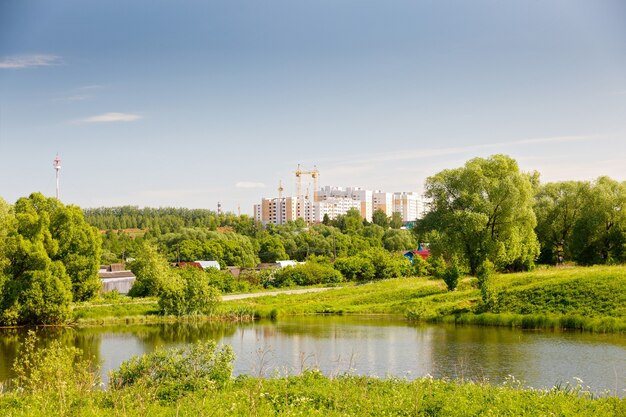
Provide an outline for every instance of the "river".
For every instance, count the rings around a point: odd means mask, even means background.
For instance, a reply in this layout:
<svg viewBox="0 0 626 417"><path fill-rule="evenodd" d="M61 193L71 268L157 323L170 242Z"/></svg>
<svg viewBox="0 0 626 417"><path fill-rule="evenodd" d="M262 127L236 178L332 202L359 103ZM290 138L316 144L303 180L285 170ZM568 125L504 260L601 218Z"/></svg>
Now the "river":
<svg viewBox="0 0 626 417"><path fill-rule="evenodd" d="M160 347L171 347L208 339L231 345L236 355L235 374L269 375L276 374L296 374L307 368L317 368L331 376L348 372L381 377L392 376L409 379L426 376L437 378L457 378L501 384L514 378L525 386L546 389L558 384L576 384L579 379L594 392L626 397L626 336L575 332L527 331L504 328L467 326L421 325L387 317L313 316L285 318L241 324L219 323L140 325L89 327L73 329L39 329L42 343L56 338L82 349L85 355L94 357L101 362L103 376L132 356L152 351ZM0 382L11 377L11 366L25 335L25 330L1 329L0 334Z"/></svg>

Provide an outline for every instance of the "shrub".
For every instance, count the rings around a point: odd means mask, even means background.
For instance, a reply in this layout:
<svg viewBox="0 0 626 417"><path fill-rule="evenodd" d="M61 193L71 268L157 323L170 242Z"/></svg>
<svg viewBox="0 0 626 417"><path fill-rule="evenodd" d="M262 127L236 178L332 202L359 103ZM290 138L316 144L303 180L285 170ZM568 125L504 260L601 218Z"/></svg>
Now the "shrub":
<svg viewBox="0 0 626 417"><path fill-rule="evenodd" d="M329 265L316 263L311 263L307 262L306 264L287 267L273 272L273 278L267 284L276 287L284 287L296 285L301 286L324 284L333 284L343 282L344 278L342 274Z"/></svg>
<svg viewBox="0 0 626 417"><path fill-rule="evenodd" d="M459 278L461 274L458 264L457 260L453 259L450 264L446 269L443 275L443 279L449 291L453 291L457 286Z"/></svg>
<svg viewBox="0 0 626 417"><path fill-rule="evenodd" d="M374 268L374 279L382 279L413 275L411 269L412 269L410 261L401 255L394 255L382 249L373 248L366 252L365 252L364 256L371 261Z"/></svg>
<svg viewBox="0 0 626 417"><path fill-rule="evenodd" d="M134 357L127 361L122 363L119 369L110 373L110 388L115 391L126 387L135 386L150 389L155 389L157 398L164 400L170 400L179 398L186 392L190 392L212 388L223 388L231 378L233 367L234 355L231 347L226 345L219 350L215 341L206 341L184 347L167 350L157 350L149 354L145 354L140 357Z"/></svg>
<svg viewBox="0 0 626 417"><path fill-rule="evenodd" d="M487 311L494 311L497 297L494 291L492 282L495 269L494 263L486 259L479 267L477 271L477 276L483 304Z"/></svg>
<svg viewBox="0 0 626 417"><path fill-rule="evenodd" d="M364 281L369 281L373 279L375 275L374 267L370 259L364 257L352 256L351 257L339 258L334 262L334 268L339 271L346 280L363 282Z"/></svg>
<svg viewBox="0 0 626 417"><path fill-rule="evenodd" d="M30 330L13 364L13 369L16 375L16 382L18 389L30 393L42 393L56 401L60 410L67 408L68 397L72 394L81 397L97 388L100 382L98 367L90 360L83 359L83 352L75 347L63 346L60 341L56 340L46 347L37 348L38 339L35 332Z"/></svg>
<svg viewBox="0 0 626 417"><path fill-rule="evenodd" d="M220 300L220 294L219 290L212 286L209 281L205 272L191 267L179 270L168 282L163 284L158 295L158 302L161 312L166 315L171 314L179 316L184 315L208 315L214 312Z"/></svg>

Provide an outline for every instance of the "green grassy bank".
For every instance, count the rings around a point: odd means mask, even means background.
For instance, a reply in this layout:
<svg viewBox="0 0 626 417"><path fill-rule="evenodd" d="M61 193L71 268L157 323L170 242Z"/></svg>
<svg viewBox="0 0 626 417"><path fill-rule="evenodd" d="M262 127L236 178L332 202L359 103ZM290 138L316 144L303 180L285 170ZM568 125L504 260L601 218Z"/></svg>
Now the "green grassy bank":
<svg viewBox="0 0 626 417"><path fill-rule="evenodd" d="M506 386L494 386L478 383L424 379L410 381L394 379L381 380L369 377L347 376L330 379L315 371L309 371L300 376L278 377L263 379L239 377L220 389L210 384L199 390L187 393L183 387L175 397L164 396L156 389L139 386L105 392L94 390L78 394L72 390L31 393L6 393L0 395L0 415L7 416L158 416L265 416L288 415L325 416L530 416L626 416L626 400L613 397L594 398L578 389L569 387L547 391L539 391Z"/></svg>
<svg viewBox="0 0 626 417"><path fill-rule="evenodd" d="M223 302L211 317L186 317L181 320L249 320L255 317L274 318L287 315L322 314L386 314L403 316L415 321L502 326L528 328L575 329L598 332L626 332L626 266L611 266L607 267L579 267L540 269L531 272L510 274L497 274L492 279L492 299L489 307L483 303L476 279L467 277L461 280L457 290L449 292L442 281L425 278L405 278L391 279L315 293L266 296ZM159 316L156 300L122 298L97 304L75 305L74 312L79 325L96 325L108 323L154 323L175 321L181 318Z"/></svg>
<svg viewBox="0 0 626 417"><path fill-rule="evenodd" d="M495 325L528 328L565 328L604 332L626 332L626 267L622 266L601 267L553 268L523 273L495 275L492 280L493 302L489 309L483 304L476 278L464 278L456 291L449 292L442 281L423 278L403 278L380 281L349 288L338 289L322 293L254 298L224 303L223 309L248 309L263 317L304 314L400 314L410 319L431 322L451 322L463 324Z"/></svg>

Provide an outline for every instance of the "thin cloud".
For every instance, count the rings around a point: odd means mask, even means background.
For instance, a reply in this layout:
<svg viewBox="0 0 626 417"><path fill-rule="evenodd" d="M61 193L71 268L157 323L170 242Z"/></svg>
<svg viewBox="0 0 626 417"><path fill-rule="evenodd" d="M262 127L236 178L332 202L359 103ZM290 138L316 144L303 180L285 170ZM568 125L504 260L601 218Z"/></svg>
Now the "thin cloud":
<svg viewBox="0 0 626 417"><path fill-rule="evenodd" d="M0 69L19 69L37 67L57 65L63 64L59 56L48 54L32 54L30 55L25 55L6 57L0 59Z"/></svg>
<svg viewBox="0 0 626 417"><path fill-rule="evenodd" d="M111 112L100 115L85 118L74 121L74 123L80 124L89 123L101 123L124 122L133 122L141 119L142 116L135 114L125 113Z"/></svg>
<svg viewBox="0 0 626 417"><path fill-rule="evenodd" d="M264 188L266 187L264 183L259 182L241 181L235 184L236 189L237 188L244 188L248 189L255 188Z"/></svg>
<svg viewBox="0 0 626 417"><path fill-rule="evenodd" d="M73 95L65 97L58 98L53 101L64 101L69 102L84 101L89 99L93 97L89 95L80 94L76 94L78 95Z"/></svg>

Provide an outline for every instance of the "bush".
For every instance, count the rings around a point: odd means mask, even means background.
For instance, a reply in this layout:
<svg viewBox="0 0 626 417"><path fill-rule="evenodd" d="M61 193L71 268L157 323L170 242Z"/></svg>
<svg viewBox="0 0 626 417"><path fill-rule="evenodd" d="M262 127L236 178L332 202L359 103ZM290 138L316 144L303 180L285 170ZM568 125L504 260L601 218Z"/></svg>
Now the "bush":
<svg viewBox="0 0 626 417"><path fill-rule="evenodd" d="M311 263L307 262L306 264L287 267L279 270L275 270L271 279L267 283L269 286L278 287L318 285L319 284L333 284L343 282L344 278L342 274L329 265L316 263Z"/></svg>
<svg viewBox="0 0 626 417"><path fill-rule="evenodd" d="M171 314L179 316L184 315L208 315L214 312L220 300L220 294L219 290L212 286L207 278L207 274L203 271L192 267L188 267L180 270L167 283L163 284L158 295L158 303L162 314L168 315Z"/></svg>
<svg viewBox="0 0 626 417"><path fill-rule="evenodd" d="M374 279L382 279L399 277L412 275L412 267L410 261L402 255L394 255L382 249L371 249L363 255L370 260L374 268Z"/></svg>
<svg viewBox="0 0 626 417"><path fill-rule="evenodd" d="M454 258L446 269L443 275L443 279L449 291L453 291L457 286L459 278L461 274L457 261Z"/></svg>
<svg viewBox="0 0 626 417"><path fill-rule="evenodd" d="M352 256L351 257L339 258L334 262L334 268L339 271L346 280L351 281L356 281L360 282L369 281L373 279L375 275L375 269L370 259L364 257Z"/></svg>
<svg viewBox="0 0 626 417"><path fill-rule="evenodd" d="M44 393L47 397L57 401L60 410L67 408L67 397L71 394L81 397L99 387L100 379L97 365L94 365L92 361L83 359L83 352L75 347L63 346L60 341L56 340L46 347L42 348L37 348L38 339L32 329L23 344L13 365L13 369L16 375L16 382L18 389L30 393Z"/></svg>
<svg viewBox="0 0 626 417"><path fill-rule="evenodd" d="M497 297L494 291L492 282L495 269L494 263L486 259L480 266L477 271L477 276L482 299L484 307L487 311L494 311Z"/></svg>
<svg viewBox="0 0 626 417"><path fill-rule="evenodd" d="M122 363L119 369L110 373L110 388L115 391L126 387L135 386L151 389L156 389L156 397L162 400L170 400L179 398L186 392L190 392L212 388L223 388L230 380L233 368L234 355L230 346L224 346L219 350L215 341L206 341L180 348L165 350L158 350L140 357L134 357L127 361Z"/></svg>

